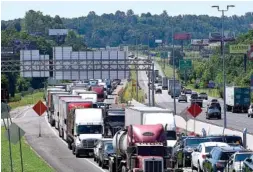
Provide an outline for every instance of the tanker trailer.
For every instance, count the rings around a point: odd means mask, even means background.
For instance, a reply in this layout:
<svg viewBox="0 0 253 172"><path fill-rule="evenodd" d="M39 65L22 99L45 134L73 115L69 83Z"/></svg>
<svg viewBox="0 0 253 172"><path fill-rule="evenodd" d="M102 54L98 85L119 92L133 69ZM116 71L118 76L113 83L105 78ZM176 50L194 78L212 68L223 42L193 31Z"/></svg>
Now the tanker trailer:
<svg viewBox="0 0 253 172"><path fill-rule="evenodd" d="M162 124L157 124L155 125L131 125L125 129L119 131L114 135L113 140L113 146L115 154L109 156L109 172L166 172L170 170L166 168L169 162L169 157L166 157L166 142L165 131Z"/></svg>

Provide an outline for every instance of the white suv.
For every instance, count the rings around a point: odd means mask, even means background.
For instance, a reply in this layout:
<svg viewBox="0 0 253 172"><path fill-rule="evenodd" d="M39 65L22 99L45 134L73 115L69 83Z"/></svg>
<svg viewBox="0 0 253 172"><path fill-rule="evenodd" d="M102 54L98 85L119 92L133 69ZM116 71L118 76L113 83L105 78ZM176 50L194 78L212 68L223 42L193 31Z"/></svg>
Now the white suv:
<svg viewBox="0 0 253 172"><path fill-rule="evenodd" d="M241 172L242 170L243 165L243 161L247 158L248 158L253 155L253 152L251 151L245 150L247 151L242 151L234 153L230 158L225 169L225 172Z"/></svg>
<svg viewBox="0 0 253 172"><path fill-rule="evenodd" d="M228 147L230 146L226 143L220 142L207 142L199 144L197 148L193 150L195 151L191 153L191 167L194 171L194 169L198 169L198 171L203 171L203 163L205 159L207 154L209 154L211 150L215 147Z"/></svg>
<svg viewBox="0 0 253 172"><path fill-rule="evenodd" d="M248 117L249 117L253 118L253 104L251 104L248 110Z"/></svg>

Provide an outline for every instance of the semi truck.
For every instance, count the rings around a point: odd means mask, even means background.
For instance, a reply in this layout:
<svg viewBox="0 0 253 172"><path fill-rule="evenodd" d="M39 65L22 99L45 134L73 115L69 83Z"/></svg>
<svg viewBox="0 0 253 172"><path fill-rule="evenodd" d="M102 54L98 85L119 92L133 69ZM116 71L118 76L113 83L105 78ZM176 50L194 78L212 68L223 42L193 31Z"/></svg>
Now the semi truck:
<svg viewBox="0 0 253 172"><path fill-rule="evenodd" d="M232 86L234 87L228 87L227 85L226 90L226 103L227 111L232 111L232 113L237 113L235 112L241 113L239 112L247 113L248 107L250 106L251 96L251 92L250 87L238 87Z"/></svg>
<svg viewBox="0 0 253 172"><path fill-rule="evenodd" d="M126 110L118 108L118 109L113 108L115 109L110 108L112 109L104 109L103 118L103 133L104 137L113 137L117 131L118 131L124 128L125 124L125 111Z"/></svg>
<svg viewBox="0 0 253 172"><path fill-rule="evenodd" d="M58 129L59 133L59 137L62 137L64 141L66 137L66 135L64 135L64 131L66 131L66 127L65 120L67 117L66 108L70 102L82 103L84 100L80 98L74 97L63 97L59 99L59 127Z"/></svg>
<svg viewBox="0 0 253 172"><path fill-rule="evenodd" d="M59 110L60 112L59 107L59 103L61 98L80 98L81 100L81 96L73 95L66 95L58 94L60 95L56 94L58 95L54 95L52 96L56 98L53 98L53 99L55 103L54 104L54 117L53 115L55 122L55 127L58 131L59 127L60 120L59 115Z"/></svg>
<svg viewBox="0 0 253 172"><path fill-rule="evenodd" d="M55 121L54 112L55 108L54 107L56 102L55 98L56 99L55 95L60 95L58 94L65 95L69 95L69 92L57 91L51 91L53 92L49 92L50 100L50 104L48 106L49 110L47 111L50 112L46 115L48 115L48 122L52 125L50 126L55 126Z"/></svg>
<svg viewBox="0 0 253 172"><path fill-rule="evenodd" d="M97 101L99 102L103 102L106 97L104 91L104 87L102 86L91 86L91 91L93 91L97 93Z"/></svg>
<svg viewBox="0 0 253 172"><path fill-rule="evenodd" d="M85 155L92 156L94 155L94 148L95 144L98 140L102 138L102 125L103 121L102 116L102 109L98 108L89 108L85 109L77 109L73 110L72 114L69 115L69 122L71 126L69 129L74 137L74 141L72 144L72 153L78 157L81 155Z"/></svg>
<svg viewBox="0 0 253 172"><path fill-rule="evenodd" d="M88 101L86 102L80 102L73 101L66 103L65 109L63 110L66 115L66 120L64 120L64 124L66 125L66 132L63 133L66 133L66 140L68 144L68 148L71 150L72 149L72 145L74 141L74 136L72 130L74 126L72 125L74 124L73 117L73 112L75 109L92 108L93 108L93 103Z"/></svg>
<svg viewBox="0 0 253 172"><path fill-rule="evenodd" d="M52 92L58 91L59 92L65 92L65 89L59 88L54 88L56 87L52 88L48 88L45 93L45 98L47 109L47 114L49 114L49 110L50 108L49 107L51 103L51 97L49 93Z"/></svg>
<svg viewBox="0 0 253 172"><path fill-rule="evenodd" d="M92 91L87 91L79 94L82 98L83 99L87 101L92 101L93 103L97 103L98 101L97 100L97 96L98 96L96 92Z"/></svg>
<svg viewBox="0 0 253 172"><path fill-rule="evenodd" d="M128 126L132 124L144 125L151 124L162 124L164 127L166 131L165 131L167 143L167 151L168 155L173 153L173 148L175 145L177 141L176 132L176 124L174 116L172 110L159 108L160 107L150 107L146 106L144 107L130 107L126 108L125 113L125 126Z"/></svg>
<svg viewBox="0 0 253 172"><path fill-rule="evenodd" d="M117 171L125 172L130 171L137 172L141 171L146 172L166 172L167 166L167 158L165 154L166 144L164 129L161 123L156 125L129 125L126 129L118 131L113 138L113 146L115 154L109 155L109 172L119 172Z"/></svg>
<svg viewBox="0 0 253 172"><path fill-rule="evenodd" d="M174 80L172 79L168 79L168 94L171 95L173 91L174 85ZM175 88L176 88L180 87L180 91L181 93L181 86L179 80L175 80Z"/></svg>
<svg viewBox="0 0 253 172"><path fill-rule="evenodd" d="M168 78L166 77L162 77L162 89L164 90L168 89Z"/></svg>

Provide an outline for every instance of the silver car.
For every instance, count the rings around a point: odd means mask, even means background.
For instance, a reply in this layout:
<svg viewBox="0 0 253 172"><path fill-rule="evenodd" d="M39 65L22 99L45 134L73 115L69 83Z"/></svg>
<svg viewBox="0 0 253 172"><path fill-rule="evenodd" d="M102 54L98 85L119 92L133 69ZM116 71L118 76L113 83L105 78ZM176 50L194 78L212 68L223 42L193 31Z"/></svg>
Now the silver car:
<svg viewBox="0 0 253 172"><path fill-rule="evenodd" d="M185 94L181 94L178 99L178 102L185 101L183 102L187 102L187 96Z"/></svg>

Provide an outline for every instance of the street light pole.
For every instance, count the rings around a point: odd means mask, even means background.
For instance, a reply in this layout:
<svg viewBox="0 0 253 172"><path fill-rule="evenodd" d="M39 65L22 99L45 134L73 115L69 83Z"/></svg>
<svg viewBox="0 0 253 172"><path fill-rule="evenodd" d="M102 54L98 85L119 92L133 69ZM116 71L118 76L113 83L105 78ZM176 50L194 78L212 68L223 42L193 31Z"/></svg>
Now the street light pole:
<svg viewBox="0 0 253 172"><path fill-rule="evenodd" d="M228 11L230 7L236 7L233 5L227 5L227 9L225 10L220 10L219 6L212 6L213 8L217 8L219 12L222 12L222 32L221 47L223 63L223 92L224 108L223 106L224 114L224 129L227 128L227 124L226 107L226 80L225 67L225 63L224 46L224 12L227 12Z"/></svg>
<svg viewBox="0 0 253 172"><path fill-rule="evenodd" d="M172 51L173 63L173 92L174 106L174 115L176 115L176 105L175 90L175 84L176 86L175 81L175 63L174 48L174 27L172 24L172 49L173 47Z"/></svg>

